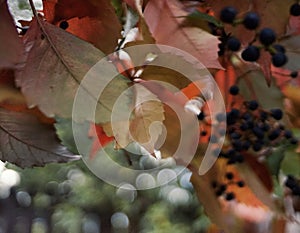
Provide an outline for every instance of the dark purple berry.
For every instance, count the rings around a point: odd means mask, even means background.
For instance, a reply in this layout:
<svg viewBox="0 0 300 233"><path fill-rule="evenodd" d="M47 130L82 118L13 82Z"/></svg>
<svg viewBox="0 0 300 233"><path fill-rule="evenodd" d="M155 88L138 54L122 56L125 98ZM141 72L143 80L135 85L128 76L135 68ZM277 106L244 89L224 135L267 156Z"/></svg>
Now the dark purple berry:
<svg viewBox="0 0 300 233"><path fill-rule="evenodd" d="M292 138L293 135L291 130L285 130L284 135L285 138L288 139Z"/></svg>
<svg viewBox="0 0 300 233"><path fill-rule="evenodd" d="M216 181L212 181L211 184L212 188L216 188L218 186L218 182Z"/></svg>
<svg viewBox="0 0 300 233"><path fill-rule="evenodd" d="M268 46L275 42L276 38L276 34L275 33L272 29L268 28L265 28L261 30L259 35L259 39L262 44L266 46Z"/></svg>
<svg viewBox="0 0 300 233"><path fill-rule="evenodd" d="M63 29L64 30L65 30L69 27L69 23L66 21L62 21L61 23L60 21L59 27Z"/></svg>
<svg viewBox="0 0 300 233"><path fill-rule="evenodd" d="M240 126L240 130L242 131L246 131L248 128L248 124L246 123L242 123Z"/></svg>
<svg viewBox="0 0 300 233"><path fill-rule="evenodd" d="M297 3L293 4L290 8L290 14L294 16L300 16L300 5Z"/></svg>
<svg viewBox="0 0 300 233"><path fill-rule="evenodd" d="M270 110L271 114L272 117L277 120L281 120L283 116L283 113L281 109L277 108L273 109Z"/></svg>
<svg viewBox="0 0 300 233"><path fill-rule="evenodd" d="M232 192L228 192L230 193L226 193L225 199L228 201L230 201L234 199L235 199L235 194Z"/></svg>
<svg viewBox="0 0 300 233"><path fill-rule="evenodd" d="M204 131L201 131L200 135L202 136L206 136L207 135L207 131L203 130Z"/></svg>
<svg viewBox="0 0 300 233"><path fill-rule="evenodd" d="M251 142L249 141L244 141L242 144L243 151L244 150L248 150L250 148L251 144Z"/></svg>
<svg viewBox="0 0 300 233"><path fill-rule="evenodd" d="M256 152L261 150L262 148L262 147L261 143L257 142L253 142L255 143L252 145L253 150L256 151Z"/></svg>
<svg viewBox="0 0 300 233"><path fill-rule="evenodd" d="M234 140L233 142L232 140L232 145L236 151L242 151L243 150L242 143L240 140Z"/></svg>
<svg viewBox="0 0 300 233"><path fill-rule="evenodd" d="M241 134L237 132L234 132L230 134L231 139L240 139L242 135Z"/></svg>
<svg viewBox="0 0 300 233"><path fill-rule="evenodd" d="M297 78L298 74L298 72L296 71L294 71L290 73L290 77L295 78Z"/></svg>
<svg viewBox="0 0 300 233"><path fill-rule="evenodd" d="M238 187L242 187L241 188L245 186L245 185L244 181L238 181L237 183Z"/></svg>
<svg viewBox="0 0 300 233"><path fill-rule="evenodd" d="M247 105L248 109L252 110L253 111L257 109L258 107L259 106L257 101L256 100L252 100L248 102Z"/></svg>
<svg viewBox="0 0 300 233"><path fill-rule="evenodd" d="M202 120L200 121L204 120L205 116L206 115L202 112L200 112L197 116L198 120Z"/></svg>
<svg viewBox="0 0 300 233"><path fill-rule="evenodd" d="M257 61L260 55L260 51L258 47L251 45L249 45L242 53L241 55L244 60L250 62L252 62Z"/></svg>
<svg viewBox="0 0 300 233"><path fill-rule="evenodd" d="M241 42L236 38L234 37L230 37L227 42L227 45L228 49L235 52L239 50L241 46Z"/></svg>
<svg viewBox="0 0 300 233"><path fill-rule="evenodd" d="M243 24L247 29L252 30L256 29L258 27L260 20L258 14L257 14L253 12L249 12L244 18L243 20Z"/></svg>
<svg viewBox="0 0 300 233"><path fill-rule="evenodd" d="M224 8L223 8L220 13L220 20L224 22L225 23L233 23L234 20L238 12L234 7L229 6Z"/></svg>
<svg viewBox="0 0 300 233"><path fill-rule="evenodd" d="M269 140L274 140L280 136L281 130L279 129L275 129L271 131L268 136Z"/></svg>
<svg viewBox="0 0 300 233"><path fill-rule="evenodd" d="M297 184L297 183L294 177L290 175L289 175L286 180L285 182L285 186L291 189L293 189Z"/></svg>
<svg viewBox="0 0 300 233"><path fill-rule="evenodd" d="M295 138L291 138L290 141L291 144L294 145L298 144L298 139Z"/></svg>
<svg viewBox="0 0 300 233"><path fill-rule="evenodd" d="M287 51L285 49L282 45L278 44L274 44L273 47L277 52L284 53Z"/></svg>
<svg viewBox="0 0 300 233"><path fill-rule="evenodd" d="M234 85L230 87L229 92L231 95L237 95L239 92L239 87L235 85Z"/></svg>
<svg viewBox="0 0 300 233"><path fill-rule="evenodd" d="M300 196L300 186L298 185L296 186L292 189L292 191L293 195L298 196Z"/></svg>
<svg viewBox="0 0 300 233"><path fill-rule="evenodd" d="M288 60L287 56L283 53L277 53L273 55L272 58L272 64L276 67L280 67L286 64Z"/></svg>
<svg viewBox="0 0 300 233"><path fill-rule="evenodd" d="M235 159L236 159L236 162L241 163L245 162L244 161L244 156L240 154L238 154Z"/></svg>
<svg viewBox="0 0 300 233"><path fill-rule="evenodd" d="M225 176L228 180L232 180L234 177L233 173L231 172L227 172L225 175Z"/></svg>

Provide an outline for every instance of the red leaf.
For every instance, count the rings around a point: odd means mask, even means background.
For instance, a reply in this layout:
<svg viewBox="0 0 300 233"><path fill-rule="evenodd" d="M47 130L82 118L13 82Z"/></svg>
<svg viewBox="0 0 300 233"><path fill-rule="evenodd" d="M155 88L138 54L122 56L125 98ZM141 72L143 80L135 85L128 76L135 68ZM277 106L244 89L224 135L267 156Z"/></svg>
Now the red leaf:
<svg viewBox="0 0 300 233"><path fill-rule="evenodd" d="M182 25L184 18L180 17L188 14L183 10L184 6L179 1L157 0L151 0L146 6L144 14L146 23L147 23L152 34L157 43L172 46L185 51L197 58L206 68L215 68L219 69L222 68L218 60L218 48L219 40L214 36L199 28L193 27L182 27Z"/></svg>
<svg viewBox="0 0 300 233"><path fill-rule="evenodd" d="M67 21L69 25L67 31L91 43L104 52L109 53L113 52L117 44L118 39L121 37L121 26L113 8L109 1L105 0L98 1L88 0L90 1L82 0L44 0L43 3L45 16L46 20L53 24L58 25L63 21Z"/></svg>
<svg viewBox="0 0 300 233"><path fill-rule="evenodd" d="M22 43L17 33L12 16L10 15L6 1L1 1L0 4L0 42L1 40L0 47L0 68L3 67L11 68L15 67L17 63L19 63L22 57L23 47Z"/></svg>
<svg viewBox="0 0 300 233"><path fill-rule="evenodd" d="M88 134L89 137L93 139L93 141L90 152L90 159L93 159L96 155L97 152L103 147L114 140L114 137L108 137L105 133L102 127L102 126L92 123L91 122L90 128Z"/></svg>

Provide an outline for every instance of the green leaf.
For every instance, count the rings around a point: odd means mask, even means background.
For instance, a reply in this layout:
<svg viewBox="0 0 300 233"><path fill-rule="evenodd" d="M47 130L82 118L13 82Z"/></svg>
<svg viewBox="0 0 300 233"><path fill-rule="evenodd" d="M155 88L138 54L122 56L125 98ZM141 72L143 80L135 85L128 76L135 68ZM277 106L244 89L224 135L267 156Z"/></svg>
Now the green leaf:
<svg viewBox="0 0 300 233"><path fill-rule="evenodd" d="M272 175L275 175L277 178L280 170L281 163L285 155L286 146L282 146L278 148L274 148L274 150L272 154L268 156L267 157L266 162L269 169Z"/></svg>
<svg viewBox="0 0 300 233"><path fill-rule="evenodd" d="M300 154L296 152L295 153L295 149L291 149L285 152L285 156L281 164L281 168L283 172L287 175L288 174L298 177L300 176Z"/></svg>
<svg viewBox="0 0 300 233"><path fill-rule="evenodd" d="M57 135L62 142L63 146L64 145L71 151L79 154L76 143L74 138L74 134L76 134L78 139L79 137L80 139L80 148L82 148L89 153L91 145L92 145L92 140L89 136L90 123L89 122L77 123L69 119L62 118L56 117L56 122L54 125L56 132Z"/></svg>
<svg viewBox="0 0 300 233"><path fill-rule="evenodd" d="M265 83L265 78L262 72L257 70L258 71L251 71L239 78L238 85L239 86L241 95L247 100L250 100L254 98L257 98L261 106L265 109L275 108L275 107L279 108L284 109L283 104L283 96L281 92L277 86L273 83L272 82L269 88L266 82Z"/></svg>
<svg viewBox="0 0 300 233"><path fill-rule="evenodd" d="M286 54L288 58L288 63L283 67L290 70L300 70L300 62L299 64L300 57L300 46L299 48L300 40L300 35L296 35L298 36L292 36L282 40L280 43L286 50Z"/></svg>
<svg viewBox="0 0 300 233"><path fill-rule="evenodd" d="M214 17L205 13L203 13L199 11L195 10L197 11L194 11L188 15L187 16L186 18L189 20L193 21L192 22L196 20L199 21L205 21L211 23L217 27L221 27L223 26L221 22L219 21Z"/></svg>

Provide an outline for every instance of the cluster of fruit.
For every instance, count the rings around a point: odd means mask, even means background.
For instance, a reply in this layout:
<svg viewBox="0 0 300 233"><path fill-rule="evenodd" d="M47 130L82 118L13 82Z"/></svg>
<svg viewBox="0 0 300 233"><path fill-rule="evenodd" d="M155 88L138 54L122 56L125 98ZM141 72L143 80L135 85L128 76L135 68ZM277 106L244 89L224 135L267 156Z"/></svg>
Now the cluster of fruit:
<svg viewBox="0 0 300 233"><path fill-rule="evenodd" d="M257 32L255 40L248 45L241 53L243 60L250 62L254 62L258 60L260 56L260 50L264 49L269 52L272 57L272 64L276 67L280 67L286 64L288 60L287 56L286 56L284 47L278 44L275 44L277 38L275 32L270 28L263 28L258 32ZM222 9L220 13L220 19L223 23L230 24L234 26L242 23L244 27L249 30L255 30L259 27L260 23L260 18L258 14L254 12L250 12L245 15L242 19L236 19L238 12L234 7L229 6ZM235 52L240 50L241 46L240 40L233 36L227 34L223 31L219 34L221 42L219 55L224 54L224 49L226 48L231 51ZM297 2L291 6L290 10L290 14L294 16L300 16L300 6ZM257 38L261 44L255 45L253 44L256 40ZM296 74L292 72L294 78Z"/></svg>

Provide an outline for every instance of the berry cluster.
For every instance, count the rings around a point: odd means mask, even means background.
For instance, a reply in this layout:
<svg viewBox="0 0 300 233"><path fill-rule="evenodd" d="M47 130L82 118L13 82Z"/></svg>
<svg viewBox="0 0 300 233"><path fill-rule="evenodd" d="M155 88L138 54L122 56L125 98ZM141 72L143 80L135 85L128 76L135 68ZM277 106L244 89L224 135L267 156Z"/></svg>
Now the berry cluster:
<svg viewBox="0 0 300 233"><path fill-rule="evenodd" d="M256 39L247 46L243 51L241 55L244 60L250 62L254 62L258 60L260 56L260 50L263 48L271 54L272 58L271 60L273 65L276 67L281 67L287 63L288 59L285 53L285 49L280 45L274 44L277 38L275 32L270 28L262 28L257 34ZM259 26L260 22L260 18L258 14L254 12L249 12L241 19L237 19L238 12L237 9L231 6L229 6L222 9L220 13L220 19L223 23L235 25L242 24L246 29L251 30L256 30ZM222 43L219 46L220 50L218 55L223 55L226 48L231 51L235 52L240 50L241 46L241 42L236 38L234 36L228 35L223 31L219 35ZM291 15L298 16L300 15L300 6L297 2L291 6L290 11ZM251 44L258 39L261 45L255 45ZM292 75L295 76L295 74Z"/></svg>
<svg viewBox="0 0 300 233"><path fill-rule="evenodd" d="M224 183L218 183L217 181L213 181L211 184L211 185L215 192L215 195L218 197L223 196L225 200L230 201L234 199L235 199L235 193L231 192L226 192L228 188L228 186L232 185L236 185L237 187L241 188L245 187L245 183L243 180L239 180L235 181L234 178L234 174L231 172L227 172L225 175L226 182Z"/></svg>
<svg viewBox="0 0 300 233"><path fill-rule="evenodd" d="M289 188L292 192L293 195L298 196L300 197L300 182L296 180L296 178L294 176L290 175L288 175L286 180L285 182L285 186Z"/></svg>
<svg viewBox="0 0 300 233"><path fill-rule="evenodd" d="M244 152L251 151L258 154L258 156L271 156L271 148L275 147L281 144L297 145L298 141L290 130L285 128L283 124L279 121L283 118L283 113L281 109L275 108L269 110L265 110L261 108L256 100L244 101L242 108L236 109L238 108L233 108L226 114L220 113L215 116L216 121L220 123L227 121L227 132L224 128L220 127L215 135L210 135L209 139L211 143L217 143L219 137L226 135L230 143L229 147L221 150L220 156L227 159L227 164L244 163ZM229 92L232 95L238 95L239 91L238 87L234 85L230 87ZM205 116L202 112L198 117L199 120L205 120ZM202 131L200 136L206 136L208 132ZM219 150L216 148L215 156L219 156ZM270 154L266 154L266 150L270 152Z"/></svg>

